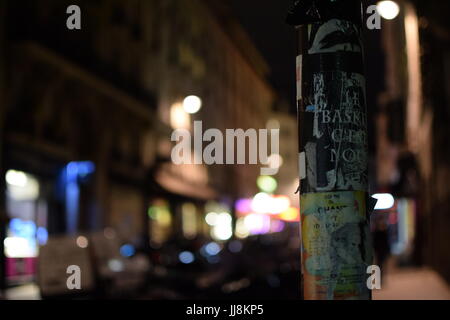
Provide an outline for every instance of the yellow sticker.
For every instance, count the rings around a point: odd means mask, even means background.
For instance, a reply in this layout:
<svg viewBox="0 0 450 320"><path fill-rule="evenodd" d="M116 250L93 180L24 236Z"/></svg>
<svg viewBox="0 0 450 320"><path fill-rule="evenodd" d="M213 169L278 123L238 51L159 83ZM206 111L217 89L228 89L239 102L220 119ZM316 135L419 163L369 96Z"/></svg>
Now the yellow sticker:
<svg viewBox="0 0 450 320"><path fill-rule="evenodd" d="M327 300L340 299L367 299L371 296L366 284L367 275L366 270L371 263L372 259L369 240L369 229L366 217L366 194L362 192L331 192L329 193L314 193L301 195L302 235L305 299L323 299Z"/></svg>

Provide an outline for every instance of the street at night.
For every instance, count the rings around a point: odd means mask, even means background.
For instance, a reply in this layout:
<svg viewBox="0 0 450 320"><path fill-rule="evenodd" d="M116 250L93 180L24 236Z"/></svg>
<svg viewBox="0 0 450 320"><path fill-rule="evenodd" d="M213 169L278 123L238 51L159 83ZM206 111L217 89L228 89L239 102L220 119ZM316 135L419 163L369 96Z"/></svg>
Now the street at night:
<svg viewBox="0 0 450 320"><path fill-rule="evenodd" d="M62 301L134 300L139 301L198 301L206 304L188 309L185 315L218 315L226 309L216 309L207 302L243 302L227 308L232 317L264 315L264 302L323 300L450 300L450 129L450 5L449 1L295 0L260 1L256 0L0 0L0 302L21 300ZM250 300L262 303L245 305Z"/></svg>

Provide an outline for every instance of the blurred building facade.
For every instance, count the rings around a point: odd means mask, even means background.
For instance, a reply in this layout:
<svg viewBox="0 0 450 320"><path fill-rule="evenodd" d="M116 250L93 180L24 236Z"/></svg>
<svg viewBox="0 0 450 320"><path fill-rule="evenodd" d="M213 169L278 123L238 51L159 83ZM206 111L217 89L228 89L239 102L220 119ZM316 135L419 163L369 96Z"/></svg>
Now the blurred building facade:
<svg viewBox="0 0 450 320"><path fill-rule="evenodd" d="M299 186L299 181L297 176L295 173L299 171L298 154L298 127L297 120L289 111L289 106L288 102L282 100L277 103L274 111L273 111L269 120L268 127L279 128L280 142L280 148L279 152L281 157L281 165L278 172L275 176L278 183L277 193L279 194L288 196L293 206L299 207L299 198L296 192Z"/></svg>
<svg viewBox="0 0 450 320"><path fill-rule="evenodd" d="M377 117L377 174L378 192L391 192L396 198L396 217L389 220L394 224L403 221L404 227L395 235L397 243L403 242L398 251L406 254L408 263L429 264L450 281L450 266L448 232L450 225L448 206L450 198L448 183L449 168L448 135L449 108L450 102L448 95L450 27L445 13L450 9L447 3L436 1L424 3L420 1L399 1L401 8L400 14L395 20L383 21L382 36L382 43L386 56L386 90L380 97L379 102L380 108Z"/></svg>
<svg viewBox="0 0 450 320"><path fill-rule="evenodd" d="M2 149L0 166L3 177L9 173L8 184L2 183L2 193L6 195L6 202L2 207L5 228L12 220L33 221L37 232L42 230L42 242L51 234L89 232L113 226L124 241L145 247L155 230L148 218L162 205L167 206L171 215L172 233L181 229L181 215L186 203L193 204L200 226L194 227L195 233L204 229L204 204L211 200L228 203L230 212L235 199L255 194L259 166L174 166L170 160L172 131L178 127L172 111L189 95L201 96L203 106L199 113L191 116L186 114L191 132L193 120L202 120L204 129L265 128L276 96L266 80L268 67L244 32L220 2L195 0L65 1L12 1L2 0L2 21L7 25L2 30L7 50L1 52L0 71L1 122L0 139ZM66 7L79 4L82 14L82 30L66 29ZM33 187L25 193L16 189L32 183Z"/></svg>

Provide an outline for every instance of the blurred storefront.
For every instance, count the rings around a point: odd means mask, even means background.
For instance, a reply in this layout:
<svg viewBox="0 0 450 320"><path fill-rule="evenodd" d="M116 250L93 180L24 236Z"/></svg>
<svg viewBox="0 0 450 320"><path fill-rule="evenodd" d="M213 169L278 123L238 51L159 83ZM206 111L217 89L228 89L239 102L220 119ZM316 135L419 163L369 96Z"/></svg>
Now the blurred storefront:
<svg viewBox="0 0 450 320"><path fill-rule="evenodd" d="M218 198L217 193L208 185L208 174L206 166L196 165L175 165L170 162L165 162L156 168L153 182L149 196L148 217L149 219L147 223L149 230L151 246L156 249L161 248L164 243L171 239L178 237L179 240L193 240L199 237L205 236L209 237L209 230L206 226L204 219L207 203Z"/></svg>
<svg viewBox="0 0 450 320"><path fill-rule="evenodd" d="M34 280L36 273L36 258L38 255L38 246L46 241L47 235L46 202L39 198L39 192L40 184L37 179L28 174L19 171L9 170L6 175L7 186L6 195L6 208L9 215L9 224L7 227L7 236L4 241L6 260L6 273L7 281L11 283L20 283Z"/></svg>

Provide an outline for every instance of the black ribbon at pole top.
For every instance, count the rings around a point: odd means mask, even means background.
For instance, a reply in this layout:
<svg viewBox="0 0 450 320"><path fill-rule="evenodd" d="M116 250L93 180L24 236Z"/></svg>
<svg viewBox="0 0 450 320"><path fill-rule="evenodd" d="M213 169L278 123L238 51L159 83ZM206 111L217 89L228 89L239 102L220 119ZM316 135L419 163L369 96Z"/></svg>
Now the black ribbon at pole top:
<svg viewBox="0 0 450 320"><path fill-rule="evenodd" d="M362 25L362 7L361 0L295 0L292 8L289 12L286 21L288 24L297 26L300 25L311 24L317 22L324 22L333 19L338 19L350 21L360 26Z"/></svg>

